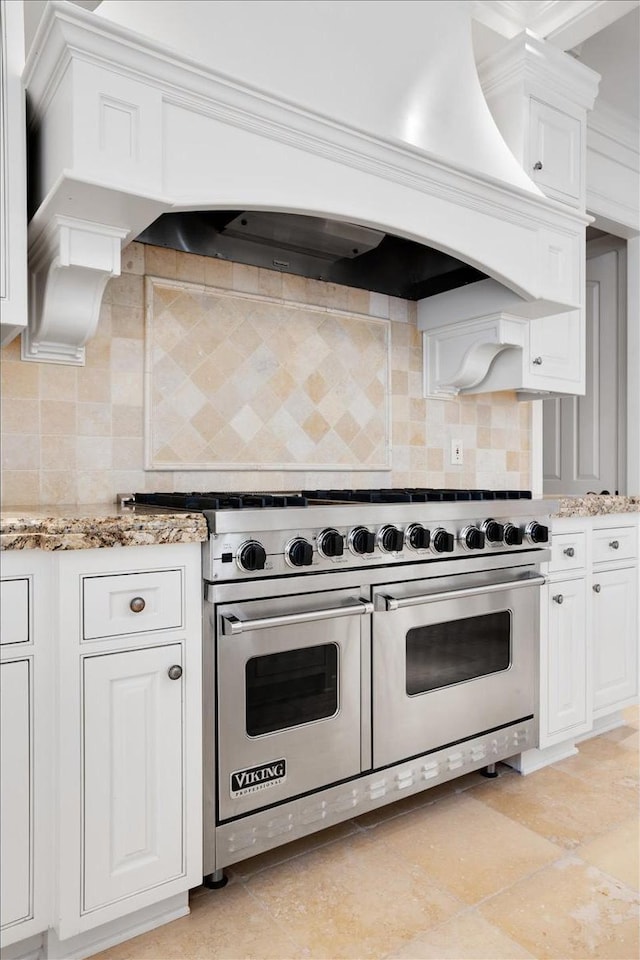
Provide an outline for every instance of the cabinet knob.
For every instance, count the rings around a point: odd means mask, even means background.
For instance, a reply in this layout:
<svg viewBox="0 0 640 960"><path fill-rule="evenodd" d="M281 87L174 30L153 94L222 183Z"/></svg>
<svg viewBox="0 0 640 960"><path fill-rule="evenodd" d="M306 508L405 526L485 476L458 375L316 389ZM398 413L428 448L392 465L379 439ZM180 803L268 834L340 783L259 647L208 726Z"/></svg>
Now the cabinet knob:
<svg viewBox="0 0 640 960"><path fill-rule="evenodd" d="M558 594L558 595L553 596L553 599L556 603L561 604L564 602L564 598L562 594Z"/></svg>
<svg viewBox="0 0 640 960"><path fill-rule="evenodd" d="M172 665L168 670L168 675L171 680L177 680L181 678L183 671L181 665Z"/></svg>
<svg viewBox="0 0 640 960"><path fill-rule="evenodd" d="M538 171L543 169L543 164L541 161L537 161L533 166L534 170Z"/></svg>
<svg viewBox="0 0 640 960"><path fill-rule="evenodd" d="M572 547L568 547L564 549L563 553L567 556L571 558L575 556L575 549Z"/></svg>
<svg viewBox="0 0 640 960"><path fill-rule="evenodd" d="M144 610L146 605L145 600L141 597L134 597L130 602L130 607L131 611L135 613L139 613Z"/></svg>
<svg viewBox="0 0 640 960"><path fill-rule="evenodd" d="M601 592L601 586L599 583L595 583L592 588L594 592L599 593Z"/></svg>
<svg viewBox="0 0 640 960"><path fill-rule="evenodd" d="M532 359L534 360L532 361L534 365L542 365L543 361L542 356L538 356Z"/></svg>
<svg viewBox="0 0 640 960"><path fill-rule="evenodd" d="M618 540L614 540L609 543L610 548L615 550L619 549L620 544Z"/></svg>

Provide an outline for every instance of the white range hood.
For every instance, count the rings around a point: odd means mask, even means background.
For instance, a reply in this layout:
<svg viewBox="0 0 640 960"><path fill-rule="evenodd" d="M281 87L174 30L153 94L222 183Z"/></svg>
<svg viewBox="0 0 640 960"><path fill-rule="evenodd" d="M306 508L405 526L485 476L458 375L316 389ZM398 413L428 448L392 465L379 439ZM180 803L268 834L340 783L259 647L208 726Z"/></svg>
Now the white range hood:
<svg viewBox="0 0 640 960"><path fill-rule="evenodd" d="M58 0L48 6L25 68L35 170L30 228L31 314L22 354L28 359L82 364L85 344L95 331L104 284L120 270L120 249L166 211L264 209L329 218L385 231L439 249L481 270L504 287L510 317L525 320L580 308L583 297L584 228L588 218L544 197L516 161L499 134L482 94L472 54L470 3L454 2L288 2L105 0L94 14Z"/></svg>

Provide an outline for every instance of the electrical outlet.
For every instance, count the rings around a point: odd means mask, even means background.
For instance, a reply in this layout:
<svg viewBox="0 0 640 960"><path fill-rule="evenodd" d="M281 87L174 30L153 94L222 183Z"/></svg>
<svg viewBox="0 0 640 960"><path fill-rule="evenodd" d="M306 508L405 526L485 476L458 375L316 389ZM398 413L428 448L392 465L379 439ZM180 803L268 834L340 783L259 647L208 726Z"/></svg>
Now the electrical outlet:
<svg viewBox="0 0 640 960"><path fill-rule="evenodd" d="M463 442L459 439L451 439L451 452L450 461L452 465L459 465L463 464Z"/></svg>

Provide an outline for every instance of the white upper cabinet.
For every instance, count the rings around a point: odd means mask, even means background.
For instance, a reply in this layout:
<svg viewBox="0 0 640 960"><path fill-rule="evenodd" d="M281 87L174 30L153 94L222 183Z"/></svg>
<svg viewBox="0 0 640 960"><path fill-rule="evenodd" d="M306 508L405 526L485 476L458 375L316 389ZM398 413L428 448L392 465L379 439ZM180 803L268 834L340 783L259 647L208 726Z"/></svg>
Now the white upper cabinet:
<svg viewBox="0 0 640 960"><path fill-rule="evenodd" d="M0 0L0 346L8 343L27 326L27 219L26 196L26 142L24 93L21 77L24 61L24 39L23 4L13 0Z"/></svg>
<svg viewBox="0 0 640 960"><path fill-rule="evenodd" d="M479 75L486 99L495 121L506 142L527 173L545 195L584 211L586 194L586 134L587 112L593 108L600 78L596 72L528 31L524 31L479 65Z"/></svg>

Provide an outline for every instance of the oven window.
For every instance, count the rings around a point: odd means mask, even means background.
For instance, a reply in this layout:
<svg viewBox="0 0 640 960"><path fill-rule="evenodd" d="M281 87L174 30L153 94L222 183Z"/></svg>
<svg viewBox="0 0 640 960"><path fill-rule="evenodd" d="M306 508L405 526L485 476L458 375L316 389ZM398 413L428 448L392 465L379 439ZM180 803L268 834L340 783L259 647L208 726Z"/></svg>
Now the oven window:
<svg viewBox="0 0 640 960"><path fill-rule="evenodd" d="M509 669L511 662L511 611L501 611L482 615L419 627L409 630L406 636L406 691L408 695L414 695L456 684Z"/></svg>
<svg viewBox="0 0 640 960"><path fill-rule="evenodd" d="M336 714L338 707L338 648L336 644L326 644L251 658L246 665L246 731L249 736L257 736L330 717Z"/></svg>

